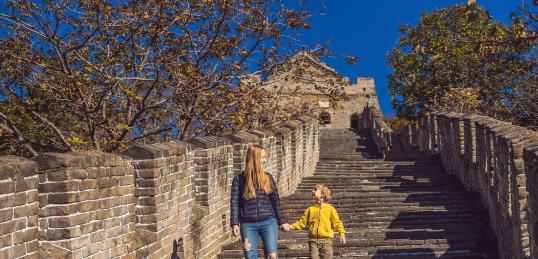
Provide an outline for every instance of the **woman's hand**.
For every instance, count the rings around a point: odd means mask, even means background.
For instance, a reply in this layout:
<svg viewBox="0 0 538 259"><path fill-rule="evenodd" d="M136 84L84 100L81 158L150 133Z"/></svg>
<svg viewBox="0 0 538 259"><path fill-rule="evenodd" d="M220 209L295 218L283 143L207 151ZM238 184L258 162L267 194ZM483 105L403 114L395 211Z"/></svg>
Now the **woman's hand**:
<svg viewBox="0 0 538 259"><path fill-rule="evenodd" d="M232 233L234 237L238 237L240 233L239 226L237 225L233 225L232 228Z"/></svg>
<svg viewBox="0 0 538 259"><path fill-rule="evenodd" d="M280 228L284 231L286 232L290 230L291 228L291 226L287 223L285 223L281 225Z"/></svg>

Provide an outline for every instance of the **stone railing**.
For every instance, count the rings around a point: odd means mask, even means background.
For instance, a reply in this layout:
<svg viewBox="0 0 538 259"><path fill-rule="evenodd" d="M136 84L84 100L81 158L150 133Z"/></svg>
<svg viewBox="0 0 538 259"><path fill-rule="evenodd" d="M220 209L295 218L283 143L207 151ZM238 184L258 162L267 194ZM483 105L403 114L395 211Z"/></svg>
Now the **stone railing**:
<svg viewBox="0 0 538 259"><path fill-rule="evenodd" d="M233 241L229 225L229 203L231 180L244 168L246 151L250 142L263 145L266 150L266 170L275 177L281 197L293 193L302 177L312 174L319 156L319 127L316 119L309 117L300 117L270 131L250 131L219 137L193 138L186 143L172 142L134 146L121 155L94 151L80 151L68 153L48 153L40 155L32 160L10 156L0 157L0 258L42 257L47 258L169 258L174 255L184 258L215 258L224 245Z"/></svg>
<svg viewBox="0 0 538 259"><path fill-rule="evenodd" d="M418 123L405 127L398 132L394 132L386 125L377 109L367 108L358 122L361 128L369 128L379 151L388 159L415 159L435 157L440 160L446 172L457 176L467 189L479 195L484 207L488 210L491 226L496 236L500 258L538 258L538 132L533 131L484 116L453 113L433 113L420 119Z"/></svg>

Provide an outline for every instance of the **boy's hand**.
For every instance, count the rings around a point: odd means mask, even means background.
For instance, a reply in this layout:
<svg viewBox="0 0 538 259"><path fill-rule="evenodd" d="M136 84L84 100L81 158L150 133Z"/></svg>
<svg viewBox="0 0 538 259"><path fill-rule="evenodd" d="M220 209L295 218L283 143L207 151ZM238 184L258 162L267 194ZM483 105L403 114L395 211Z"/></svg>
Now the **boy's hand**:
<svg viewBox="0 0 538 259"><path fill-rule="evenodd" d="M340 240L341 244L346 244L346 239L345 235L340 234L342 235L340 235Z"/></svg>

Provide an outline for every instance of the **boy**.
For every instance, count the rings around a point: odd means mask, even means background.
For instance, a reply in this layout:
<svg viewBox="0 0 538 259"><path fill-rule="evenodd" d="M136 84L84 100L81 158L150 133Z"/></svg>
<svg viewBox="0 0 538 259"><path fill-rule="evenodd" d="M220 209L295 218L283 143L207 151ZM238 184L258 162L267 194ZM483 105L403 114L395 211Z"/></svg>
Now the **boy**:
<svg viewBox="0 0 538 259"><path fill-rule="evenodd" d="M314 259L321 258L327 259L332 258L333 254L332 241L335 229L340 234L340 241L342 244L346 244L345 230L335 208L327 202L331 201L332 192L326 185L318 184L312 192L312 196L316 203L305 210L301 218L291 226L286 224L283 228L286 232L290 229L298 230L303 229L308 226L309 230L309 243L310 257Z"/></svg>

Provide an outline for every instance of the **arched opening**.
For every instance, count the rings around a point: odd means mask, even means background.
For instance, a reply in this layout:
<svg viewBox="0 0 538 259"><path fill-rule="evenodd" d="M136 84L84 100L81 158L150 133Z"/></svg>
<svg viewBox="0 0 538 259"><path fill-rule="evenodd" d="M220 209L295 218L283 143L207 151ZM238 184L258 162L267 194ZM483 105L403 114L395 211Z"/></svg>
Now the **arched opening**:
<svg viewBox="0 0 538 259"><path fill-rule="evenodd" d="M170 258L173 259L184 259L185 257L184 253L183 240L181 237L179 240L174 240L173 243L173 250Z"/></svg>
<svg viewBox="0 0 538 259"><path fill-rule="evenodd" d="M331 124L331 117L330 113L323 111L319 114L318 120L321 125L324 125Z"/></svg>
<svg viewBox="0 0 538 259"><path fill-rule="evenodd" d="M359 127L358 128L359 124L358 126L359 120L359 114L357 113L353 113L350 117L350 128L354 129L358 129Z"/></svg>
<svg viewBox="0 0 538 259"><path fill-rule="evenodd" d="M302 112L305 113L309 112L310 110L310 104L305 102L304 104L303 102L302 108Z"/></svg>

